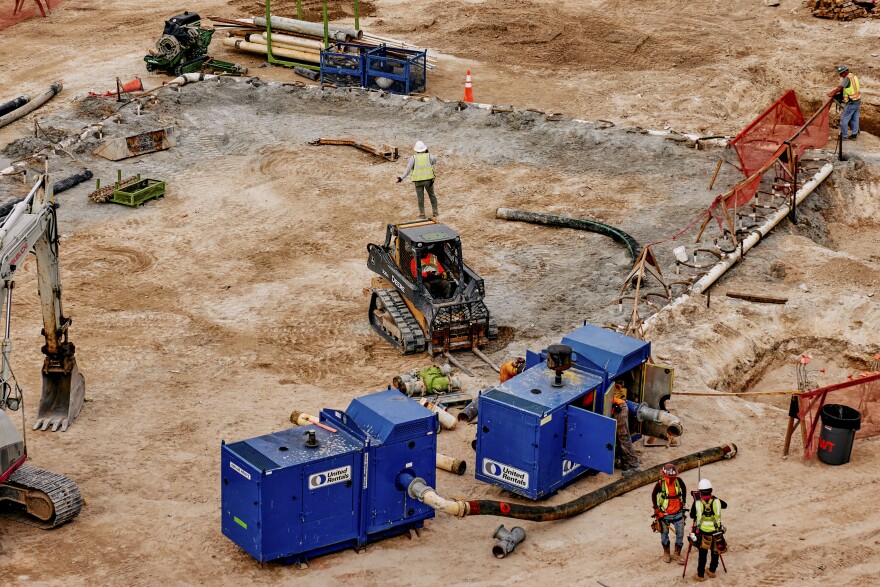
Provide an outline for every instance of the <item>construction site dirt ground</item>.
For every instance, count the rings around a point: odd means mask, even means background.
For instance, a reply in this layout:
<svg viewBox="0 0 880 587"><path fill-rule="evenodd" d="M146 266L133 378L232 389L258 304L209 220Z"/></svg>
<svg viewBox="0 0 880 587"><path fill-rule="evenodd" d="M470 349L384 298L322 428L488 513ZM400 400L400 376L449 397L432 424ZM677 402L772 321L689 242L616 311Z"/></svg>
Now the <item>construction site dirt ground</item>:
<svg viewBox="0 0 880 587"><path fill-rule="evenodd" d="M466 261L486 280L487 302L502 331L486 351L497 363L552 343L585 320L604 326L625 322L612 303L632 263L624 248L599 235L495 220L498 206L606 221L646 243L670 237L696 217L718 193L706 189L719 156L733 162L731 151L639 132L639 128L733 136L790 86L810 113L835 83L834 66L845 61L863 80L863 133L846 147L849 157L801 207L798 227L785 220L710 291L658 316L648 333L655 358L676 368L676 390L719 395L673 397L667 407L681 418L686 432L678 448L637 448L648 466L726 442L738 444L738 457L702 469L731 507L723 513L730 548L719 586L877 584L880 549L876 467L880 454L877 438L856 442L851 463L838 467L800 462L798 438L788 459L781 458L788 406L776 396L754 402L728 392L793 389L795 358L810 352L828 384L865 368L878 349L880 214L876 61L880 21L831 22L814 19L797 0L766 8L761 2L655 1L472 2L376 0L362 20L363 28L436 49L440 64L428 77L428 93L453 103L292 86L293 74L212 43L212 55L247 64L262 81L224 79L161 92L159 103L138 116L128 107L104 129L109 137L175 125L180 142L171 150L113 163L90 156L95 139L49 161L55 179L86 166L106 183L122 170L168 181L167 197L137 209L88 202L89 184L59 195L64 303L89 401L67 433L28 432L28 450L35 465L74 478L88 503L74 522L49 532L0 519L0 584L99 585L353 584L560 584L626 586L680 581L681 566L662 563L659 536L650 531L650 486L631 492L572 520L523 524L528 539L503 561L490 554L497 517L433 518L417 538L399 537L314 559L306 569L257 562L220 534L220 443L284 429L292 409L344 408L355 396L385 388L393 376L427 364L427 357L402 357L368 327L366 244L383 240L386 223L412 219L417 211L411 185L393 183L404 167L349 148L308 146L310 139L345 135L399 146L405 154L419 138L438 156L439 217L462 234ZM47 19L34 18L2 30L1 98L38 93L59 79L66 89L36 114L50 135L63 136L112 114L116 106L85 95L139 74L149 88L168 78L144 74L142 57L160 34L163 20L187 8L206 15L237 17L260 13L260 3L208 1L174 8L156 0L108 3L68 0ZM13 370L25 390L26 420L33 423L40 387L40 314L32 259L17 273L13 318ZM472 425L439 435L440 451L468 460L464 477L438 472L438 489L447 496L498 498L503 492L473 479ZM38 146L31 116L0 130L0 168ZM466 68L473 71L477 101L517 106L510 114L456 108ZM548 500L559 504L613 480L604 474L582 479ZM725 298L727 290L787 297L786 305L763 305ZM472 393L493 383L496 374L465 354L478 377L462 379ZM3 177L2 200L24 194L28 186ZM728 165L717 180L727 188L739 179ZM556 122L523 108L566 114ZM660 259L671 270L669 245ZM683 477L695 489L696 472Z"/></svg>

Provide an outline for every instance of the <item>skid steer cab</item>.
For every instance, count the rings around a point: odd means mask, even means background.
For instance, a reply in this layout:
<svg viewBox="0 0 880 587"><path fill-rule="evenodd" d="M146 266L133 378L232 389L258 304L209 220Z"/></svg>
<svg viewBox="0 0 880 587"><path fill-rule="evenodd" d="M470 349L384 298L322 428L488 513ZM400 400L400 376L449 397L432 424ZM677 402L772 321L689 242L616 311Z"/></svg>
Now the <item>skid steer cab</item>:
<svg viewBox="0 0 880 587"><path fill-rule="evenodd" d="M483 301L485 294L483 280L463 262L460 234L445 225L429 219L388 225L384 245L368 244L368 268L380 276L373 278L369 318L374 329L403 354L419 353L427 350L431 355L452 350L478 348L497 336L497 327Z"/></svg>

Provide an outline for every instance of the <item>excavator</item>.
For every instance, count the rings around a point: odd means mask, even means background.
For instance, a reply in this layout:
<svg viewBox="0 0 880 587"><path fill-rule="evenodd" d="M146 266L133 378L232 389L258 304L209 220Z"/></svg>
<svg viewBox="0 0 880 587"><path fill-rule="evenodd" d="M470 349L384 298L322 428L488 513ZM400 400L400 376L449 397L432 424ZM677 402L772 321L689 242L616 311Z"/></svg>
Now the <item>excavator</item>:
<svg viewBox="0 0 880 587"><path fill-rule="evenodd" d="M45 356L42 371L42 394L34 430L65 431L82 409L86 382L77 367L74 344L67 339L71 320L62 313L58 250L59 243L56 207L48 174L42 174L25 198L0 207L0 299L4 312L4 332L0 349L0 515L44 528L53 528L72 520L80 511L83 501L77 485L65 476L42 470L27 463L27 453L22 391L15 378L11 365L11 320L14 274L24 261L28 253L33 252L37 260L37 282L43 321L45 344L41 350ZM21 430L17 427L8 413L21 410Z"/></svg>
<svg viewBox="0 0 880 587"><path fill-rule="evenodd" d="M460 234L435 220L423 220L387 225L384 245L368 244L368 268L380 276L373 278L369 317L372 327L403 354L427 352L431 355L461 349L476 349L498 336L498 328L483 301L485 294L484 282L463 260Z"/></svg>

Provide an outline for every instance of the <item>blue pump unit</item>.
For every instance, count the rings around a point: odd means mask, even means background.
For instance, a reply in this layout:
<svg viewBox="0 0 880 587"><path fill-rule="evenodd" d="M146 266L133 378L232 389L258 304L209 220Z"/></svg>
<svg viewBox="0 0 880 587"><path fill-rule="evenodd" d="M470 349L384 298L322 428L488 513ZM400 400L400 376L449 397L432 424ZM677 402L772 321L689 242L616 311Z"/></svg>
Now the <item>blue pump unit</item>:
<svg viewBox="0 0 880 587"><path fill-rule="evenodd" d="M373 541L420 527L434 515L434 510L409 497L397 481L402 472L417 475L434 484L436 479L436 434L439 425L435 414L394 389L356 398L345 412L328 409L321 411L320 420L338 431L332 432L312 424L221 446L222 533L260 562L281 559L285 562L300 562L316 556L350 547L360 548ZM310 435L314 436L315 446L309 446Z"/></svg>
<svg viewBox="0 0 880 587"><path fill-rule="evenodd" d="M479 397L476 478L531 499L539 499L547 496L591 470L613 474L616 442L616 421L611 415L612 386L619 379L629 391L627 397L631 415L630 432L640 429L634 417L644 395L645 374L650 356L650 343L590 325L585 325L563 337L562 342L572 348L572 367L562 374L562 386L553 386L555 372L547 367L547 351L526 353L526 370L515 377L485 392Z"/></svg>

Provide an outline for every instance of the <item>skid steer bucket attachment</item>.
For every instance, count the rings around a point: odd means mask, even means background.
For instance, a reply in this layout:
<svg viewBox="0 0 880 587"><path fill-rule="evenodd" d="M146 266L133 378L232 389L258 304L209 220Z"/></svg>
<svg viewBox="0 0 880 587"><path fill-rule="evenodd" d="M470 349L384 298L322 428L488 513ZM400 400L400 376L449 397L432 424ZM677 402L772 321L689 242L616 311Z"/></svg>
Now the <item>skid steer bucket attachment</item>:
<svg viewBox="0 0 880 587"><path fill-rule="evenodd" d="M69 425L79 414L84 401L85 387L84 376L79 372L74 356L69 356L63 360L64 369L53 369L49 357L44 361L43 374L42 394L37 419L32 429L57 431L60 427L61 431L66 431Z"/></svg>

